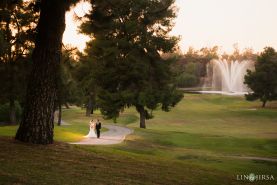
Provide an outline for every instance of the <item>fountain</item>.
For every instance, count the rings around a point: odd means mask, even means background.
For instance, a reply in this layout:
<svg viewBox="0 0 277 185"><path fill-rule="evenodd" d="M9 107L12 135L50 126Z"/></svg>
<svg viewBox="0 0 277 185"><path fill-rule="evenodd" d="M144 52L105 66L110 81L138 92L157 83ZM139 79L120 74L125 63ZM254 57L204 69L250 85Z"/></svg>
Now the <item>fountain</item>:
<svg viewBox="0 0 277 185"><path fill-rule="evenodd" d="M253 67L253 62L248 60L240 61L230 61L223 59L225 60L212 60L207 66L207 76L205 80L204 87L203 89L209 89L209 91L201 91L201 93L216 93L232 95L239 95L246 94L249 90L245 84L244 83L244 77L246 74L248 69L252 69Z"/></svg>

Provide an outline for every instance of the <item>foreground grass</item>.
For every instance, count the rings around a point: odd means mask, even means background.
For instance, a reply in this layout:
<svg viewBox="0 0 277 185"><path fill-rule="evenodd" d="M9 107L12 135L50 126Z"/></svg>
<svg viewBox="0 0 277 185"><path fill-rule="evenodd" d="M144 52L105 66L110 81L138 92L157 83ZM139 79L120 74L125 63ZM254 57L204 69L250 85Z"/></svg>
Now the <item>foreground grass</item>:
<svg viewBox="0 0 277 185"><path fill-rule="evenodd" d="M230 174L216 170L211 170L206 168L183 163L183 162L143 156L110 150L109 148L103 147L108 151L98 150L98 148L79 146L74 146L61 143L57 143L47 146L29 145L16 142L8 138L0 137L0 147L1 151L6 151L0 153L0 179L1 185L10 184L26 184L30 185L45 184L74 184L72 185L80 184L84 185L89 184L178 184L209 184L213 185L220 184L246 184L248 183L236 181L234 176Z"/></svg>

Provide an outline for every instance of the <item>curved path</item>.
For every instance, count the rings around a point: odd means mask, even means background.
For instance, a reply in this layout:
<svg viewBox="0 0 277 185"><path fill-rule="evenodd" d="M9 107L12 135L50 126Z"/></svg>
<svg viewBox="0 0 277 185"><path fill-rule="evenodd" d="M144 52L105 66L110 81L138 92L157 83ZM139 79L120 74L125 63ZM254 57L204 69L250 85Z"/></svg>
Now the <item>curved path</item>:
<svg viewBox="0 0 277 185"><path fill-rule="evenodd" d="M125 127L112 125L105 125L101 126L104 127L108 129L108 131L104 132L102 132L99 139L97 138L86 138L78 142L70 143L70 144L89 145L105 145L118 144L124 141L125 137L130 134L133 133L133 130Z"/></svg>

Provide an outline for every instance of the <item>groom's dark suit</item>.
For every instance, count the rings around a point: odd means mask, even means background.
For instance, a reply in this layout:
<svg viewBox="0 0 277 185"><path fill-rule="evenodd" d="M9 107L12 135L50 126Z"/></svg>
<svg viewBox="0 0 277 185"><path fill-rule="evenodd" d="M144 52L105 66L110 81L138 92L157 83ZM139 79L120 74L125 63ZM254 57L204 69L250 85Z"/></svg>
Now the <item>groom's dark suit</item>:
<svg viewBox="0 0 277 185"><path fill-rule="evenodd" d="M101 137L100 136L101 122L97 122L96 124L96 128L97 138Z"/></svg>

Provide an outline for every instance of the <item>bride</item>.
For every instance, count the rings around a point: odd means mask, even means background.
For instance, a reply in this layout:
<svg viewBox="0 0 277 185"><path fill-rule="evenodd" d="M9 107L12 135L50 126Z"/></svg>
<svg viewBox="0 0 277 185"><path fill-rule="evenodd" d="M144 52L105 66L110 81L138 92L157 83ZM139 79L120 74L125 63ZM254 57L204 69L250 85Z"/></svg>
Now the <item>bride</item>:
<svg viewBox="0 0 277 185"><path fill-rule="evenodd" d="M90 138L92 137L96 137L95 138L97 137L95 131L95 127L96 123L94 122L92 121L94 120L91 120L89 126L90 126L90 130L88 134L89 135L84 136Z"/></svg>

